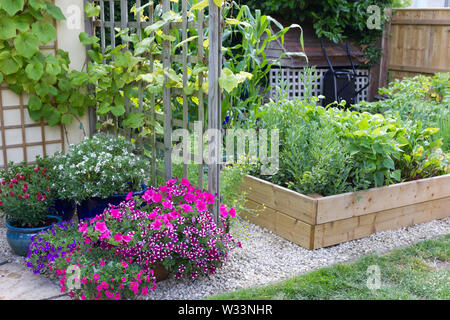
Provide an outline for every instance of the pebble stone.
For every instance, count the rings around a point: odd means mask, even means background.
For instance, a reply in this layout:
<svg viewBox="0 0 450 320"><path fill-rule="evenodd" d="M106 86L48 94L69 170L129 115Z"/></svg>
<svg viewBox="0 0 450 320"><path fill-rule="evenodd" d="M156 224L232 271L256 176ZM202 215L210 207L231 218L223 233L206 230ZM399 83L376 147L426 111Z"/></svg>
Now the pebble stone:
<svg viewBox="0 0 450 320"><path fill-rule="evenodd" d="M395 248L407 246L423 240L430 239L450 233L450 217L417 225L377 233L364 238L321 249L308 250L280 237L269 231L251 223L241 220L231 227L232 233L242 242L242 248L236 248L231 252L228 260L213 275L200 277L193 280L186 278L177 280L170 279L157 283L156 289L143 299L152 300L173 299L182 300L193 300L202 299L211 295L279 282L294 276L339 263L351 261L368 254L373 253L381 254ZM6 231L4 223L0 222L0 262L7 260L11 262L24 263L24 258L14 255L10 250L6 238Z"/></svg>

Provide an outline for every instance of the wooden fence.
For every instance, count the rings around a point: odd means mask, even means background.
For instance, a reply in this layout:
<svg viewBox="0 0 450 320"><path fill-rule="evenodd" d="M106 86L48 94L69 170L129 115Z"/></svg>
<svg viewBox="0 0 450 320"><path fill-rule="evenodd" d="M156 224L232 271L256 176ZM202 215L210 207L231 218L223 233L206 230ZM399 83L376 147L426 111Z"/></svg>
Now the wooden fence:
<svg viewBox="0 0 450 320"><path fill-rule="evenodd" d="M450 8L434 8L432 9L398 9L393 12L390 26L387 26L387 34L390 35L389 41L386 41L384 47L384 56L387 57L387 68L389 72L389 81L406 77L414 76L418 74L430 75L439 72L450 72Z"/></svg>

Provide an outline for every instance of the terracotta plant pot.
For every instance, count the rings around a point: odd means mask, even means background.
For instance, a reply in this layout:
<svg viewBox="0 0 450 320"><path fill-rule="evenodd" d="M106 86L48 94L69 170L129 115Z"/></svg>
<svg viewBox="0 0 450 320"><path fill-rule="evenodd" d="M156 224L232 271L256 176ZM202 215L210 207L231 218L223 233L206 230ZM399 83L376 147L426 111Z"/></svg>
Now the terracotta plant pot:
<svg viewBox="0 0 450 320"><path fill-rule="evenodd" d="M164 280L168 279L168 277L170 273L163 265L158 263L153 267L154 275L156 279L156 282L164 281Z"/></svg>

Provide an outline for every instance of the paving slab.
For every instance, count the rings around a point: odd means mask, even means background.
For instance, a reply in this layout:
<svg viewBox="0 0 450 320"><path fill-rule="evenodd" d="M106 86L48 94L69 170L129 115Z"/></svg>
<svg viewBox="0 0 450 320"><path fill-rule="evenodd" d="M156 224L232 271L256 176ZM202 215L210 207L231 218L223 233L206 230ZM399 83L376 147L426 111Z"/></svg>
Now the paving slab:
<svg viewBox="0 0 450 320"><path fill-rule="evenodd" d="M42 275L34 274L28 270L25 266L17 263L4 261L5 262L0 261L0 300L35 300L58 299L64 299L69 297L63 296L58 285Z"/></svg>

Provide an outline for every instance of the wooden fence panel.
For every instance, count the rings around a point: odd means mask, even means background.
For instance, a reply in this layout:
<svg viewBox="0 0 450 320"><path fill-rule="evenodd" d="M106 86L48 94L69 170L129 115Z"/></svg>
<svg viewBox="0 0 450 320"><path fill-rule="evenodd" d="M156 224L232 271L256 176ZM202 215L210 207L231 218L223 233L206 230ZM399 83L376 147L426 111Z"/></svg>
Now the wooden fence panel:
<svg viewBox="0 0 450 320"><path fill-rule="evenodd" d="M389 80L400 79L406 76L413 76L419 74L429 75L439 72L450 72L450 9L440 9L399 9L394 11L391 22L390 29L391 37L388 46L389 55L388 60Z"/></svg>

